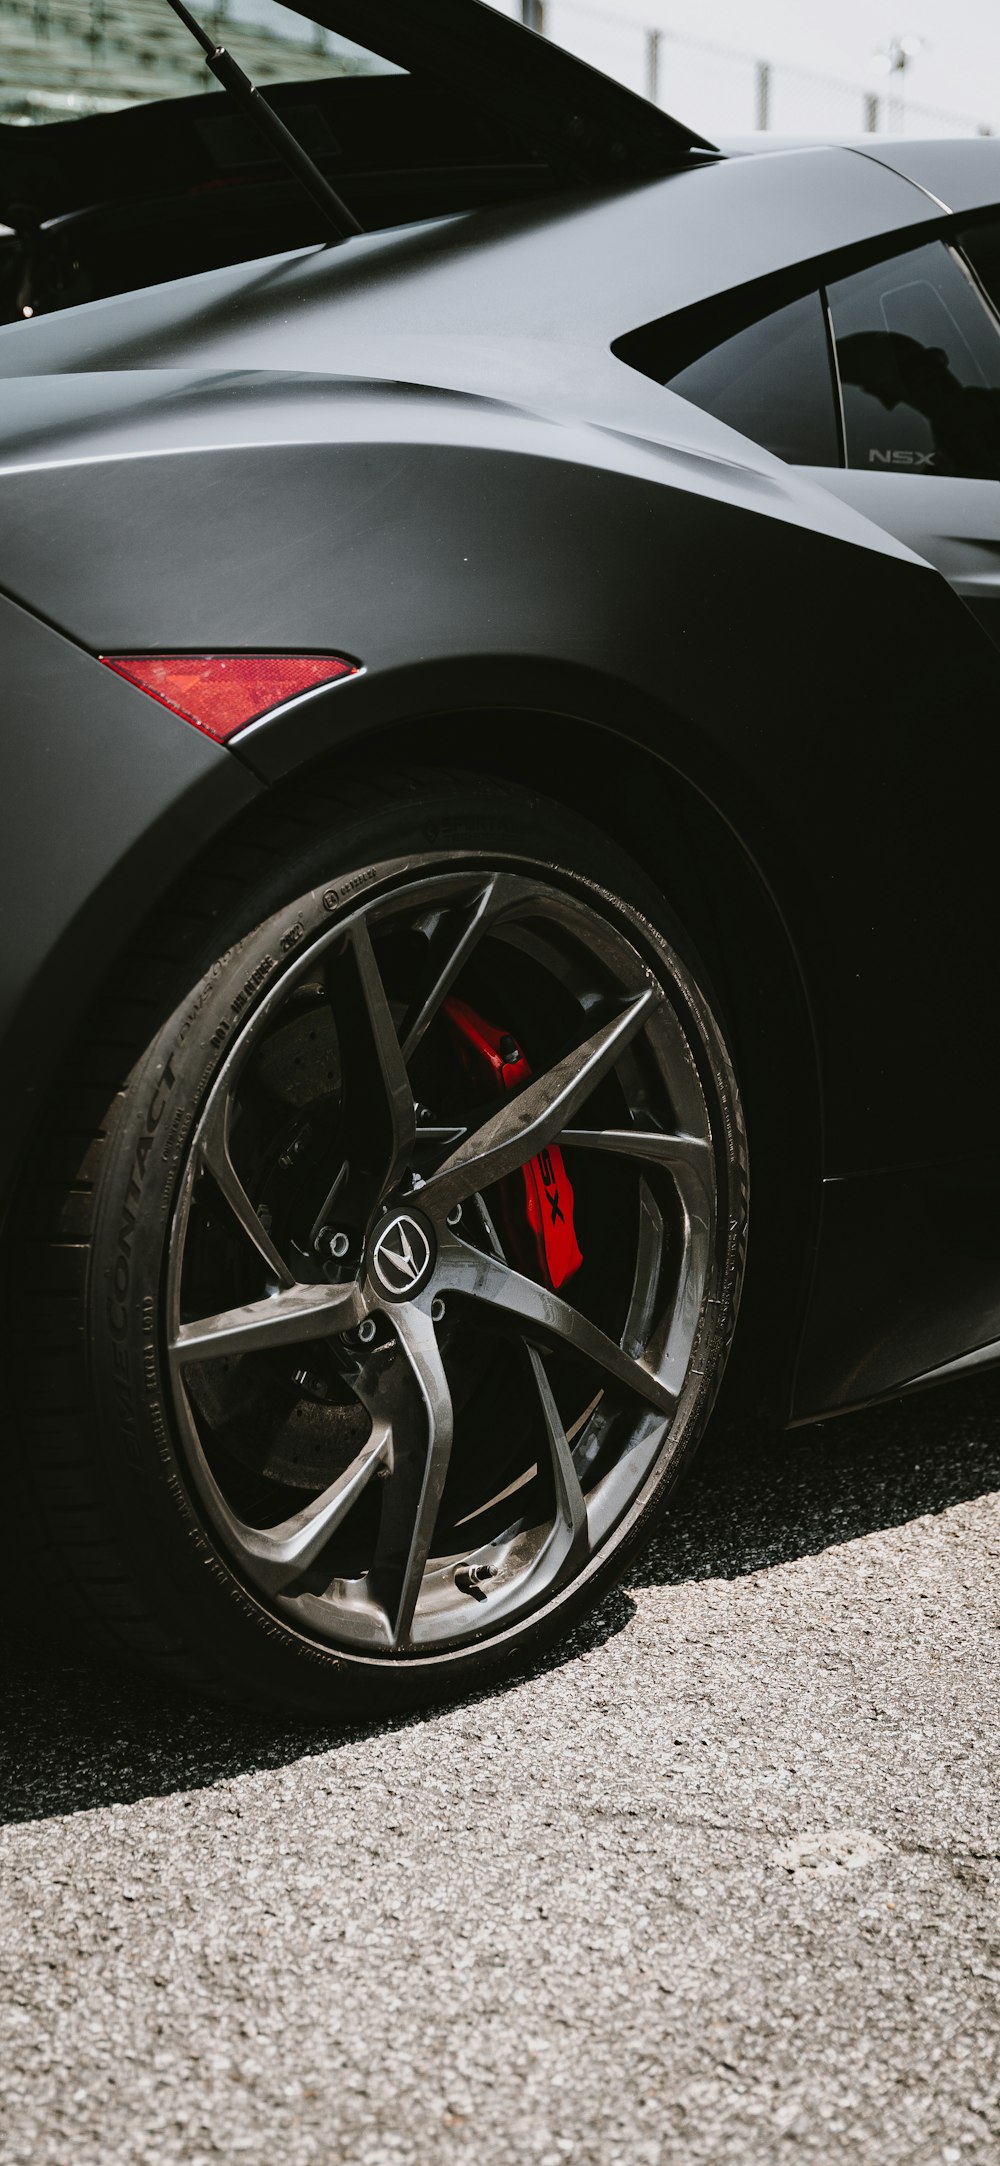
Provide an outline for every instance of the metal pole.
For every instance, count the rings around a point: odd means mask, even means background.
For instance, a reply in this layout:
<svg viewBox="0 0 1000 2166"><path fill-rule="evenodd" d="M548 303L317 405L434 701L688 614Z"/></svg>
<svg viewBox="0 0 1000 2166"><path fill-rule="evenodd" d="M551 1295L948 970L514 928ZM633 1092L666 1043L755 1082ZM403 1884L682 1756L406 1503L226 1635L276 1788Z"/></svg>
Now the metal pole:
<svg viewBox="0 0 1000 2166"><path fill-rule="evenodd" d="M545 11L545 0L521 0L521 15L524 26L542 36L545 31L544 15Z"/></svg>
<svg viewBox="0 0 1000 2166"><path fill-rule="evenodd" d="M863 128L866 133L877 133L879 120L879 99L877 95L865 92L863 99Z"/></svg>
<svg viewBox="0 0 1000 2166"><path fill-rule="evenodd" d="M661 31L649 28L646 33L646 96L651 103L659 104L659 66Z"/></svg>
<svg viewBox="0 0 1000 2166"><path fill-rule="evenodd" d="M755 125L758 131L767 131L769 127L770 112L771 66L767 61L758 61L755 65L756 95L756 117Z"/></svg>

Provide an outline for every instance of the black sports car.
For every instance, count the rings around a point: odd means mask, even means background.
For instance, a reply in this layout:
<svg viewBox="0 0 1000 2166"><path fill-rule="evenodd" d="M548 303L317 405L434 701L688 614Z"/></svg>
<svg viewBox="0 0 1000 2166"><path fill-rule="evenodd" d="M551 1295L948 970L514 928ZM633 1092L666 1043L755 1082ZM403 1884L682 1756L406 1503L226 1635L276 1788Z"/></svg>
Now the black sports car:
<svg viewBox="0 0 1000 2166"><path fill-rule="evenodd" d="M272 95L291 149L240 88L1 133L6 313L1 337L0 570L7 745L2 873L6 1542L23 1618L118 1645L207 1690L286 1709L378 1708L481 1682L546 1645L605 1590L650 1530L725 1381L730 1411L803 1422L1000 1358L997 962L1000 751L1000 143L893 143L726 154L475 0L307 0L308 18L377 49L396 71L288 85Z"/></svg>

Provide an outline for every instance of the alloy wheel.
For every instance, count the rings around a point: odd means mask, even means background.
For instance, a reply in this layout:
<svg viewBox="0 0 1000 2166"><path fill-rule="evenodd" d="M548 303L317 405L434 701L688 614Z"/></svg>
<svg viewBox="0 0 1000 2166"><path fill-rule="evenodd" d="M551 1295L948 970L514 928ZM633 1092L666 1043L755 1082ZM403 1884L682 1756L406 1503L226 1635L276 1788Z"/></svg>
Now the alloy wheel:
<svg viewBox="0 0 1000 2166"><path fill-rule="evenodd" d="M731 1145L715 1084L725 1050L690 970L638 914L587 884L526 863L488 867L413 859L381 870L364 897L297 949L237 1030L201 1104L173 1216L167 1267L166 1332L185 1474L238 1578L282 1622L346 1655L403 1659L439 1655L515 1626L581 1580L618 1541L682 1444L705 1382L698 1354L719 1297L726 1247L719 1200Z"/></svg>

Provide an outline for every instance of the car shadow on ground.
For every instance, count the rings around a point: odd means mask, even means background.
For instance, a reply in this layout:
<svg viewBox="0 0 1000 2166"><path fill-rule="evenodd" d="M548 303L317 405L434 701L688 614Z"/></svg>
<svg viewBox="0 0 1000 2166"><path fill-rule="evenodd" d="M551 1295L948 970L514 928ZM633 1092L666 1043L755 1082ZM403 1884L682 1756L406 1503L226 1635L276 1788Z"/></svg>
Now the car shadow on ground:
<svg viewBox="0 0 1000 2166"><path fill-rule="evenodd" d="M802 1557L1000 1489L1000 1378L967 1384L793 1432L743 1427L710 1435L662 1530L617 1589L547 1659L545 1667L561 1665L609 1639L627 1623L635 1607L629 1590L707 1578L733 1578ZM258 1718L172 1692L154 1681L85 1664L8 1626L0 1628L0 1826L204 1787L311 1756L427 1718L418 1714L328 1730Z"/></svg>
<svg viewBox="0 0 1000 2166"><path fill-rule="evenodd" d="M909 1522L1000 1489L1000 1372L988 1378L953 1384L844 1417L785 1432L751 1426L710 1434L660 1533L627 1576L626 1587L739 1577Z"/></svg>

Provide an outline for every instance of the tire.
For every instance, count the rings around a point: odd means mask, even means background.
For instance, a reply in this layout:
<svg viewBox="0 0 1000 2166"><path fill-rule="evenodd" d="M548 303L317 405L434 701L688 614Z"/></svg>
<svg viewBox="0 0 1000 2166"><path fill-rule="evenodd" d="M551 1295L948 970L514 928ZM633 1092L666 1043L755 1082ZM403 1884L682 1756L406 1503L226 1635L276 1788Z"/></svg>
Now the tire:
<svg viewBox="0 0 1000 2166"><path fill-rule="evenodd" d="M736 1323L746 1234L747 1158L738 1086L707 976L681 926L635 865L584 822L532 794L476 778L400 775L269 809L149 931L116 972L101 1015L54 1090L7 1236L15 1542L25 1560L22 1599L78 1644L81 1632L206 1693L288 1714L376 1713L475 1688L538 1656L610 1587L649 1532L708 1418Z"/></svg>

